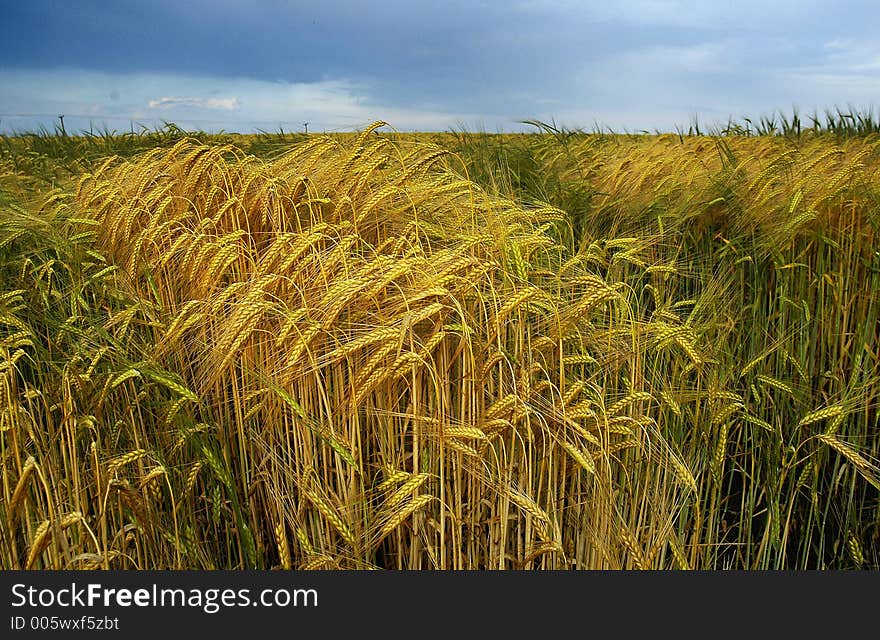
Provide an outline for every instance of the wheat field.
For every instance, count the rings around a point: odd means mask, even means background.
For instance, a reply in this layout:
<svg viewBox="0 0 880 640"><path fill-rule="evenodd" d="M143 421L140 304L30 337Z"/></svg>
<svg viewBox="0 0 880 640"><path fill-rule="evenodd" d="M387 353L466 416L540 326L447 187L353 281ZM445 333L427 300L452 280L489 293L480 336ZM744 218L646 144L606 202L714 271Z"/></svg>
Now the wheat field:
<svg viewBox="0 0 880 640"><path fill-rule="evenodd" d="M791 135L627 135L544 130L538 134L385 134L379 122L355 134L230 136L188 133L173 127L140 135L3 137L0 176L0 566L8 569L880 569L880 267L880 136L819 130Z"/></svg>

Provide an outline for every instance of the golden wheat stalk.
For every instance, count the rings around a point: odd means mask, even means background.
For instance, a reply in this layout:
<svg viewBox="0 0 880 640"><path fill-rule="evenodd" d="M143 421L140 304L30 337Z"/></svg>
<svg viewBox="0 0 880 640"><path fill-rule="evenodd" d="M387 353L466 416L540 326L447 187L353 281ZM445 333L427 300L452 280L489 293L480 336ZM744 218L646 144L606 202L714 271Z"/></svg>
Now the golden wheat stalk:
<svg viewBox="0 0 880 640"><path fill-rule="evenodd" d="M842 404L837 404L831 406L816 410L804 416L798 423L798 427L802 427L830 418L835 418L843 414L844 409Z"/></svg>
<svg viewBox="0 0 880 640"><path fill-rule="evenodd" d="M34 456L29 456L22 468L21 474L17 482L8 505L7 513L10 529L14 531L17 520L19 507L23 504L27 489L29 479L38 467Z"/></svg>
<svg viewBox="0 0 880 640"><path fill-rule="evenodd" d="M355 546L355 538L350 528L346 523L326 500L316 492L305 490L303 493L340 535L349 545Z"/></svg>
<svg viewBox="0 0 880 640"><path fill-rule="evenodd" d="M823 433L815 436L820 441L834 449L855 466L862 476L871 484L878 489L880 489L880 479L877 467L870 462L849 444L841 440L834 435L828 435Z"/></svg>
<svg viewBox="0 0 880 640"><path fill-rule="evenodd" d="M405 499L419 488L427 481L429 474L425 473L420 473L412 476L385 501L385 506L388 510L393 509Z"/></svg>
<svg viewBox="0 0 880 640"><path fill-rule="evenodd" d="M34 533L24 568L27 570L33 569L38 559L50 544L53 538L55 529L51 520L44 520L37 528ZM83 520L83 515L79 512L72 512L64 516L57 524L57 532L62 532L74 524Z"/></svg>
<svg viewBox="0 0 880 640"><path fill-rule="evenodd" d="M408 517L432 501L436 499L434 496L425 494L414 498L405 504L395 513L389 517L387 521L379 530L377 542L380 541L400 526Z"/></svg>
<svg viewBox="0 0 880 640"><path fill-rule="evenodd" d="M290 554L290 550L285 527L282 519L275 526L274 530L281 566L283 569L288 570L292 567Z"/></svg>
<svg viewBox="0 0 880 640"><path fill-rule="evenodd" d="M149 455L149 452L143 449L137 449L108 460L107 466L109 474L112 475L117 472L120 468Z"/></svg>

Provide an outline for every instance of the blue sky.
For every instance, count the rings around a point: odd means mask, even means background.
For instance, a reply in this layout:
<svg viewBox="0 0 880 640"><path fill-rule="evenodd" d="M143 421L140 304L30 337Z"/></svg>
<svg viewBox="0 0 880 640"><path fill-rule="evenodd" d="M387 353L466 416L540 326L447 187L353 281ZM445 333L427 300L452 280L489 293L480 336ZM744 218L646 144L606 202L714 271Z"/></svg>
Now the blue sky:
<svg viewBox="0 0 880 640"><path fill-rule="evenodd" d="M356 129L380 118L400 130L519 130L523 119L539 119L589 129L597 123L621 130L671 130L696 116L708 123L799 107L802 113L837 105L880 106L880 5L876 1L750 0L643 0L601 1L537 0L424 2L391 0L385 2L254 0L88 1L0 0L4 36L0 41L0 131L54 127L56 114L64 113L67 131L101 127L127 131L133 123L152 127L164 120L211 131L301 130L307 120L311 131Z"/></svg>

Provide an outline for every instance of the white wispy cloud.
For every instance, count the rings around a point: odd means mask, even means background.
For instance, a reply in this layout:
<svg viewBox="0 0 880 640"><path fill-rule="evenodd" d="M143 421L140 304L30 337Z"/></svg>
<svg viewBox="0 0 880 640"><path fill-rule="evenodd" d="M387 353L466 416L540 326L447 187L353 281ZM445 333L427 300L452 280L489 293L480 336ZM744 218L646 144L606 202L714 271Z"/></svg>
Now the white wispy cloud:
<svg viewBox="0 0 880 640"><path fill-rule="evenodd" d="M163 97L155 100L150 100L148 104L149 108L154 109L166 109L179 106L190 107L198 107L212 109L218 109L232 111L239 109L240 105L240 101L237 97L227 98L210 98L188 97Z"/></svg>
<svg viewBox="0 0 880 640"><path fill-rule="evenodd" d="M827 71L839 73L860 73L880 71L880 46L875 39L864 40L849 38L835 39L824 43L825 59L822 67Z"/></svg>
<svg viewBox="0 0 880 640"><path fill-rule="evenodd" d="M822 42L821 53L812 64L795 65L783 74L777 74L779 87L788 92L792 99L812 109L823 110L829 107L838 106L842 107L851 105L860 109L869 109L876 106L880 92L880 45L872 38L842 37Z"/></svg>
<svg viewBox="0 0 880 640"><path fill-rule="evenodd" d="M671 27L729 32L735 29L755 32L779 30L776 21L755 19L771 7L775 15L784 16L788 24L795 24L808 17L812 10L821 6L818 0L757 0L619 0L612 2L584 2L580 0L523 0L516 5L533 11L556 12L561 6L572 15L579 15L594 21L645 26Z"/></svg>
<svg viewBox="0 0 880 640"><path fill-rule="evenodd" d="M644 48L637 48L620 55L614 59L614 68L632 71L651 70L654 74L683 72L692 73L723 73L738 68L748 51L741 41L729 39L685 45L660 45Z"/></svg>
<svg viewBox="0 0 880 640"><path fill-rule="evenodd" d="M0 123L0 130L24 130L57 123L57 114L65 113L67 130L85 129L105 123L113 129L133 125L157 126L164 121L172 121L185 128L250 132L257 130L301 129L304 122L309 122L309 131L352 130L363 127L376 120L384 120L399 130L444 130L462 123L488 122L494 127L497 116L446 111L436 105L410 107L392 104L376 97L369 84L340 79L303 83L275 82L243 78L227 78L154 73L120 74L82 70L18 70L0 69L0 114L7 114Z"/></svg>

